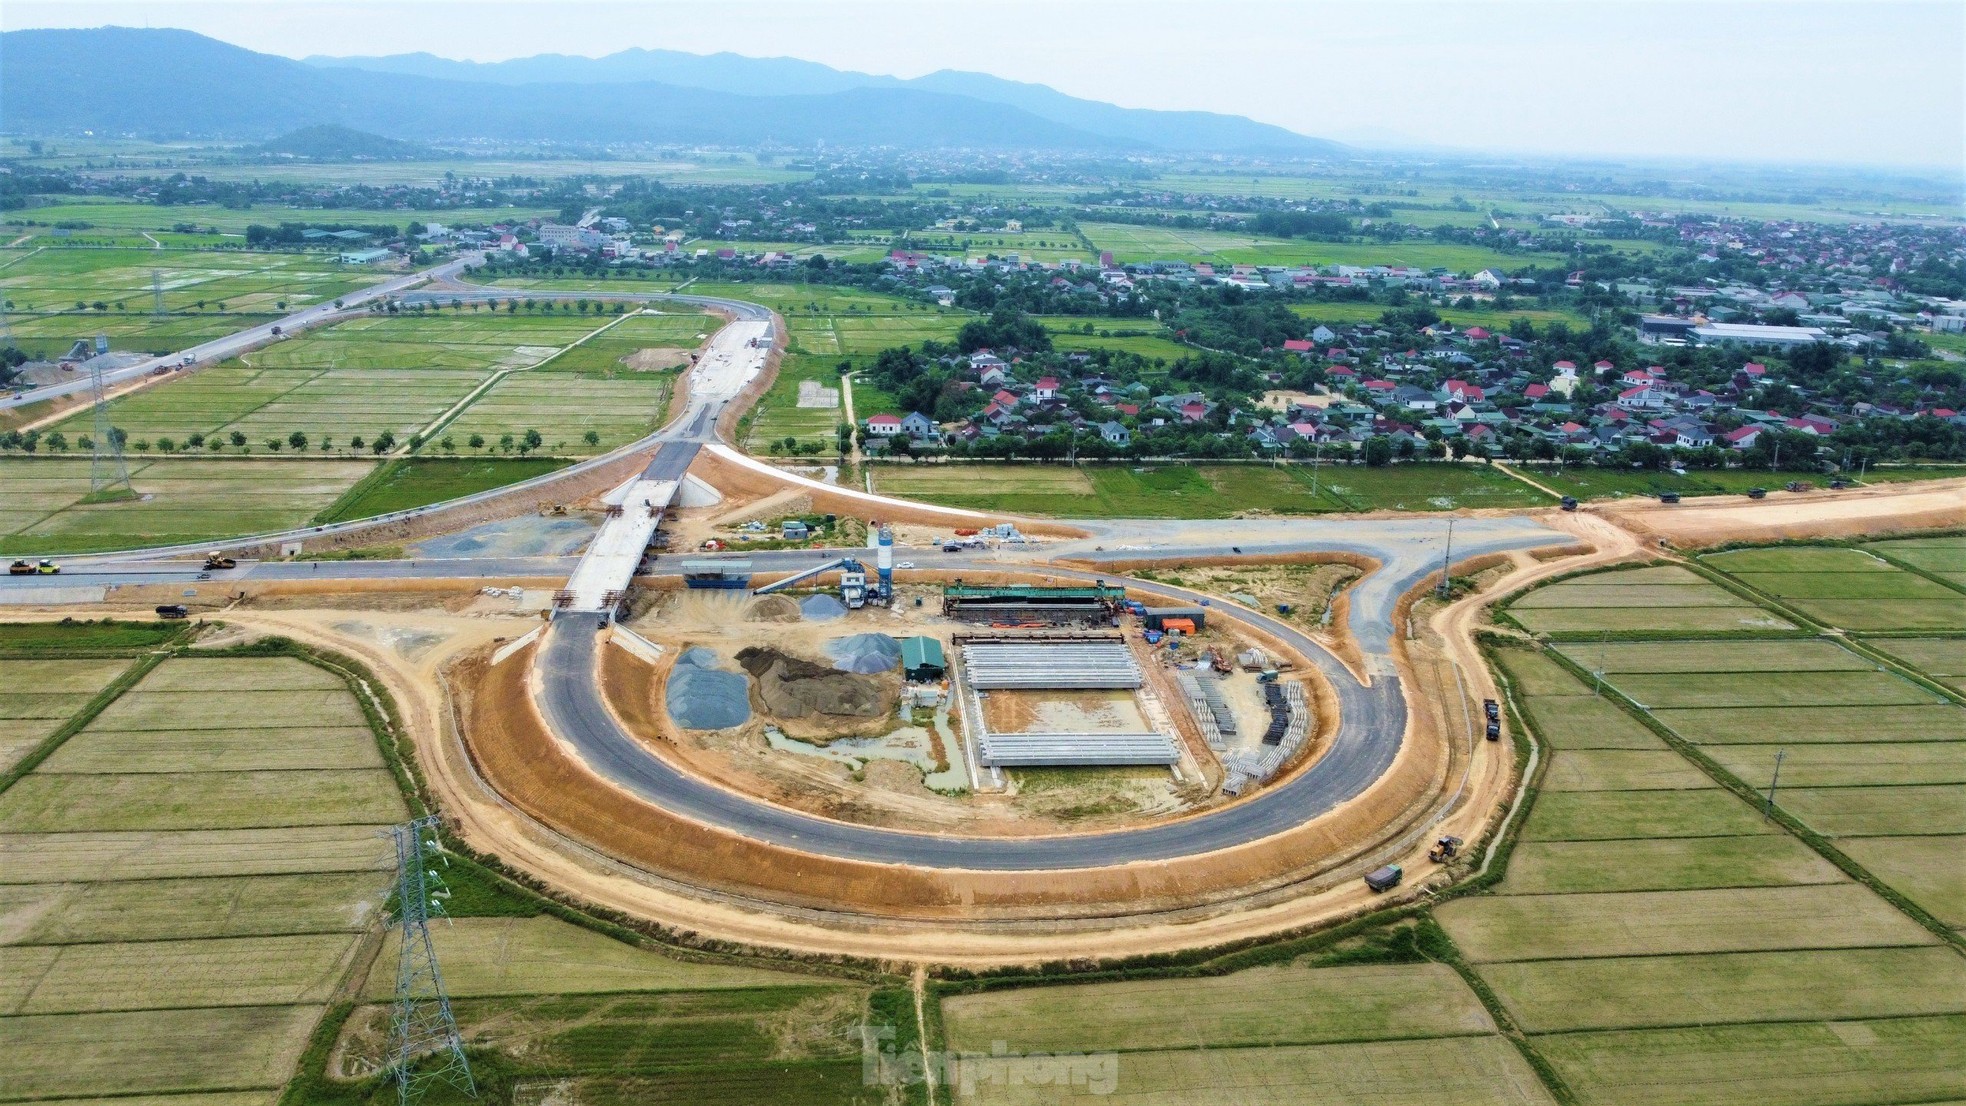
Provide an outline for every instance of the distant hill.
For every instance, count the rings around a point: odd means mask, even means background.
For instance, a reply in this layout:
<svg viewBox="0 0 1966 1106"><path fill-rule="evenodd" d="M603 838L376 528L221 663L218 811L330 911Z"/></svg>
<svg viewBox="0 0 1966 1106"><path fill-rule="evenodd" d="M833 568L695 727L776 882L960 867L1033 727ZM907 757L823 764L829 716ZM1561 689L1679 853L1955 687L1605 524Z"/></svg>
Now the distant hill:
<svg viewBox="0 0 1966 1106"><path fill-rule="evenodd" d="M1015 108L1051 122L1133 146L1174 151L1277 154L1313 157L1338 156L1346 147L1233 115L1133 109L1072 97L1043 85L1016 82L980 73L944 70L911 80L853 72L793 58L754 58L728 53L700 55L664 50L631 49L598 58L546 54L494 63L459 61L424 53L369 57L309 57L303 60L315 67L506 85L549 83L606 84L652 81L675 86L738 94L825 95L856 89L914 90L955 96Z"/></svg>
<svg viewBox="0 0 1966 1106"><path fill-rule="evenodd" d="M529 142L754 145L758 144L988 148L1110 151L1134 148L1134 143L1061 125L1013 107L912 89L851 88L829 94L752 96L652 82L496 84L311 66L179 30L101 28L86 30L25 30L0 34L0 95L8 131L27 134L99 133L265 140L300 128L330 124L420 142L468 139Z"/></svg>
<svg viewBox="0 0 1966 1106"><path fill-rule="evenodd" d="M439 152L428 146L398 140L333 124L321 124L299 129L251 148L252 152L299 157L322 161L389 160L418 160L439 156Z"/></svg>

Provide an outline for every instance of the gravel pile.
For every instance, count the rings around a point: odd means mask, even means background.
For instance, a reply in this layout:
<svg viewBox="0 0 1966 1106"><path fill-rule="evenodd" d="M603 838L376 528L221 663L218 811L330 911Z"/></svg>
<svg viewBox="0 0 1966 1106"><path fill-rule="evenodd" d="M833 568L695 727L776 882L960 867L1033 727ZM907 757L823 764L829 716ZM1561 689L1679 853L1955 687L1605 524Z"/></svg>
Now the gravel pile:
<svg viewBox="0 0 1966 1106"><path fill-rule="evenodd" d="M838 599L831 595L822 593L807 597L800 602L801 615L807 620L822 621L836 619L844 616L847 609Z"/></svg>
<svg viewBox="0 0 1966 1106"><path fill-rule="evenodd" d="M749 685L744 673L719 669L716 653L700 647L692 647L679 657L666 685L666 704L671 717L678 725L688 729L709 730L726 729L742 725L750 718Z"/></svg>
<svg viewBox="0 0 1966 1106"><path fill-rule="evenodd" d="M825 648L836 669L847 672L866 674L875 674L893 669L900 662L901 646L896 639L882 633L862 633L830 640Z"/></svg>

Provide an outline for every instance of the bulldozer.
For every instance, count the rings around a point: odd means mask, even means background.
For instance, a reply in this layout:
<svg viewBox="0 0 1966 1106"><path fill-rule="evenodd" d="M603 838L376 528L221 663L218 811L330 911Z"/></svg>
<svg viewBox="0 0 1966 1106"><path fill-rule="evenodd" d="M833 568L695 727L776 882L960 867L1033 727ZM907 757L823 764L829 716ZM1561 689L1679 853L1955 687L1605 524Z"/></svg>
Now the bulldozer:
<svg viewBox="0 0 1966 1106"><path fill-rule="evenodd" d="M212 551L206 555L203 566L205 571L233 569L237 567L237 559L225 556L219 551Z"/></svg>
<svg viewBox="0 0 1966 1106"><path fill-rule="evenodd" d="M1428 854L1429 861L1438 864L1442 864L1456 857L1460 848L1463 844L1462 839L1452 836L1444 836L1438 839Z"/></svg>

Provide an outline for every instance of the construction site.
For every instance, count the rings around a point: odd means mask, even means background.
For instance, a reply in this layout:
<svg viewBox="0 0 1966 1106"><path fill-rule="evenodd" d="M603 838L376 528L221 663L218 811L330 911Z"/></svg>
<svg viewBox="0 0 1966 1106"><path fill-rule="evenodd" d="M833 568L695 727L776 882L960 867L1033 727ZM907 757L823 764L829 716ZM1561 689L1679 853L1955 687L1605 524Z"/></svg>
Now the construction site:
<svg viewBox="0 0 1966 1106"><path fill-rule="evenodd" d="M1317 725L1297 662L1276 661L1221 617L1211 627L1199 612L1181 620L1128 599L1122 586L1003 583L894 584L890 529L870 527L873 557L836 557L766 582L751 559L687 558L675 563L681 578L652 577L650 591L608 635L606 692L639 741L696 773L794 809L879 826L926 829L960 824L969 833L1014 834L1124 825L1217 807L1306 757Z"/></svg>

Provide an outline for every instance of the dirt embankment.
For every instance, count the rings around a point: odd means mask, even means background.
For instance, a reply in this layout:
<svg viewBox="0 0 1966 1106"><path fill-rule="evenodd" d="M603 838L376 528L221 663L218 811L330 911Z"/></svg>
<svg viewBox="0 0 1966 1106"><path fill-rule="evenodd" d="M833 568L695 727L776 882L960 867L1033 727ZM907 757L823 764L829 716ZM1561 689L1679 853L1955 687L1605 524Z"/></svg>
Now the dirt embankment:
<svg viewBox="0 0 1966 1106"><path fill-rule="evenodd" d="M864 498L853 489L833 490L824 486L808 486L745 466L731 463L707 451L694 464L692 472L728 494L758 501L792 488L810 497L811 510L857 519L921 525L945 534L955 527L980 527L1011 521L1027 536L1070 538L1085 537L1084 531L1060 522L1003 514L981 513L972 518L923 506L911 507L900 501L881 501Z"/></svg>
<svg viewBox="0 0 1966 1106"><path fill-rule="evenodd" d="M1806 538L1835 538L1861 534L1883 536L1905 532L1966 526L1966 478L1861 487L1839 491L1771 492L1768 499L1753 500L1743 496L1711 497L1669 505L1647 499L1592 506L1588 509L1654 545L1663 540L1676 547L1691 549L1737 542L1769 542Z"/></svg>

